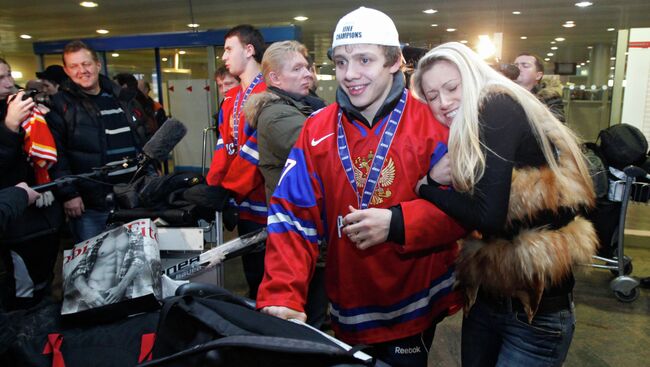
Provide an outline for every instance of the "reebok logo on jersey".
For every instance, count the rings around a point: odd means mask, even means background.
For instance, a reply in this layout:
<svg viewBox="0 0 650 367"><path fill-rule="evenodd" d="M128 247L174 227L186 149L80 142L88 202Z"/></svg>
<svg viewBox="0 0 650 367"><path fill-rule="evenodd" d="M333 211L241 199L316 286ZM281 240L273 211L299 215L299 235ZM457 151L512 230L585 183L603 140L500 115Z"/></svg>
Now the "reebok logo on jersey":
<svg viewBox="0 0 650 367"><path fill-rule="evenodd" d="M335 134L334 133L330 133L330 134L324 136L317 140L312 138L311 145L312 146L314 147L321 143L322 141L331 136Z"/></svg>
<svg viewBox="0 0 650 367"><path fill-rule="evenodd" d="M394 353L397 354L410 354L421 353L421 351L420 346L416 346L414 347L407 348L395 347Z"/></svg>

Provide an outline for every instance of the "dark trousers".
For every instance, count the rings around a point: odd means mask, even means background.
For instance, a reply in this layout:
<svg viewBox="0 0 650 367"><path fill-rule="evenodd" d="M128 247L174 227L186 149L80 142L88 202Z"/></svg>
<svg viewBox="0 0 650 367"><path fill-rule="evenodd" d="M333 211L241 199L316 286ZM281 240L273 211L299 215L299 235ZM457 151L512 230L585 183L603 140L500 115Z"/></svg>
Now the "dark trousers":
<svg viewBox="0 0 650 367"><path fill-rule="evenodd" d="M437 323L434 322L428 329L418 334L408 337L383 343L373 344L369 350L369 354L393 367L427 367L428 353L434 338Z"/></svg>
<svg viewBox="0 0 650 367"><path fill-rule="evenodd" d="M242 260L244 273L249 289L248 297L254 300L257 298L257 294L258 288L262 280L264 273L264 262L265 250L263 249L260 251L252 252L242 256ZM264 228L265 225L245 220L238 220L238 232L239 236Z"/></svg>

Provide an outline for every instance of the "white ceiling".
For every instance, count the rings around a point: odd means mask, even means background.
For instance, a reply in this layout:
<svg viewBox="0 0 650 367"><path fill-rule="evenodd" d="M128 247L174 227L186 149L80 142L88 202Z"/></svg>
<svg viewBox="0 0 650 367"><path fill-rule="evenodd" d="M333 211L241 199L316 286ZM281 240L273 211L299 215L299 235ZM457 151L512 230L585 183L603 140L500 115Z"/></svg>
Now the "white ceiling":
<svg viewBox="0 0 650 367"><path fill-rule="evenodd" d="M324 61L325 51L331 41L331 34L338 18L359 6L374 7L387 13L395 21L402 41L418 47L429 47L445 41L467 39L472 46L479 34L503 33L504 59L510 59L522 50L544 55L550 51L550 41L557 37L565 37L566 41L559 43L552 61L567 62L584 62L588 57L588 46L600 43L610 45L615 42L616 32L608 32L606 28L650 27L650 0L592 0L593 6L582 9L573 5L579 0L429 0L370 0L366 1L338 0L319 1L315 0L227 0L191 0L195 22L200 24L199 30L228 28L241 23L248 23L258 26L297 24L302 28L303 42L316 53L317 61ZM0 0L0 56L33 54L31 42L79 38L98 37L96 29L102 28L110 30L108 36L185 31L190 31L186 24L191 23L189 0L94 0L100 5L95 8L82 8L76 0L43 1L29 0ZM575 28L563 28L562 24L569 19L577 23ZM306 22L293 21L293 17L299 15L310 17ZM32 35L32 40L22 40L18 35L26 33ZM439 11L431 15L421 12L429 7ZM456 28L457 32L447 32L446 28ZM520 11L521 15L513 15L512 11ZM527 40L519 39L525 35Z"/></svg>

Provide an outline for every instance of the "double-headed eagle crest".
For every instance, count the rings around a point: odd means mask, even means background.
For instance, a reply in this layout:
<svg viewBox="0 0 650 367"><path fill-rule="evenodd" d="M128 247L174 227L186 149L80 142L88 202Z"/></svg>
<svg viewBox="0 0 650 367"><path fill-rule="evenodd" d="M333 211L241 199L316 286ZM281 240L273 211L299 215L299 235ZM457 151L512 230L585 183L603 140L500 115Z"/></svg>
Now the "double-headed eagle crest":
<svg viewBox="0 0 650 367"><path fill-rule="evenodd" d="M392 197L392 192L389 188L394 181L395 175L395 165L391 157L384 164L381 170L379 178L369 204L372 205L377 205L383 203L385 199ZM370 151L366 157L357 157L354 161L353 170L357 187L362 191L366 181L371 168L372 163L374 156L374 152Z"/></svg>

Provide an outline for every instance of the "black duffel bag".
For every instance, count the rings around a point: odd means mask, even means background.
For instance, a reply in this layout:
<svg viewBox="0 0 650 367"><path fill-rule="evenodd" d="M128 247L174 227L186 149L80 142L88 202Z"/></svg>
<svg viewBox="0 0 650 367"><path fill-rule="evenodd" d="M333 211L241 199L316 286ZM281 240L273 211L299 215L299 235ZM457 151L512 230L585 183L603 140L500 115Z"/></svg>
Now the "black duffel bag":
<svg viewBox="0 0 650 367"><path fill-rule="evenodd" d="M356 350L347 351L318 332L302 325L257 312L243 299L222 289L209 297L196 297L191 295L179 296L166 300L160 315L159 326L153 350L153 361L143 363L140 367L157 366L288 366L385 366L384 363L371 359L363 361L353 356Z"/></svg>

